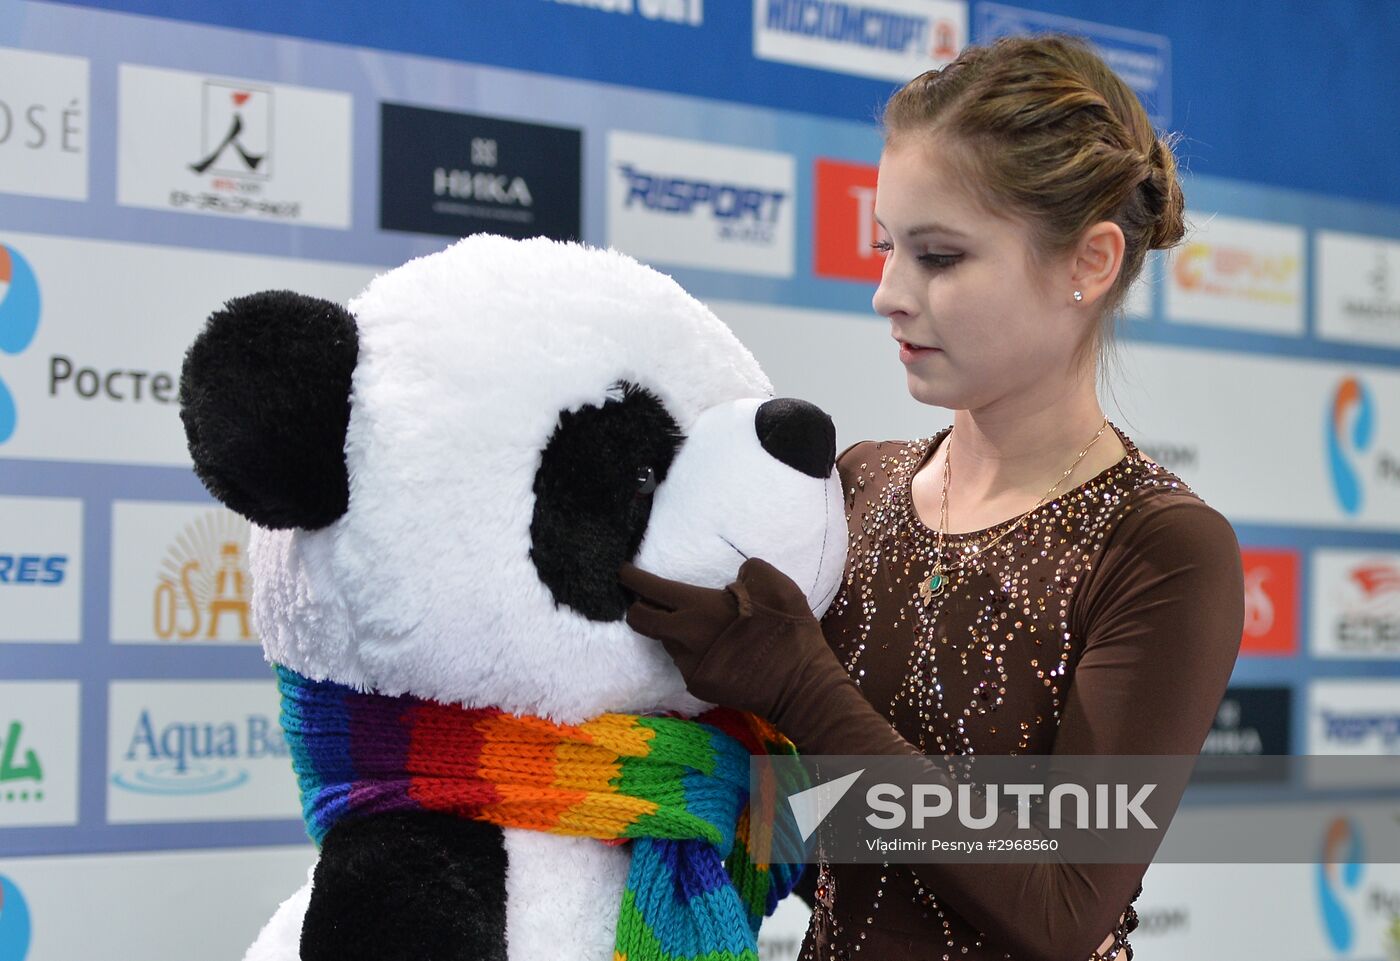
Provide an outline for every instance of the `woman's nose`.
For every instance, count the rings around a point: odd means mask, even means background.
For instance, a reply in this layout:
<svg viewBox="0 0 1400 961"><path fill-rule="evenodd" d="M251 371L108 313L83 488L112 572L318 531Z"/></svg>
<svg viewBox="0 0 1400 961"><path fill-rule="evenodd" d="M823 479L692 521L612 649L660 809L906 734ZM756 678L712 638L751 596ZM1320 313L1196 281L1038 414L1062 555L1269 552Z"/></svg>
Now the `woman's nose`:
<svg viewBox="0 0 1400 961"><path fill-rule="evenodd" d="M889 317L901 312L907 312L907 303L895 284L895 278L888 258L880 281L872 297L872 306L875 312L882 316ZM887 258L893 255L887 254Z"/></svg>

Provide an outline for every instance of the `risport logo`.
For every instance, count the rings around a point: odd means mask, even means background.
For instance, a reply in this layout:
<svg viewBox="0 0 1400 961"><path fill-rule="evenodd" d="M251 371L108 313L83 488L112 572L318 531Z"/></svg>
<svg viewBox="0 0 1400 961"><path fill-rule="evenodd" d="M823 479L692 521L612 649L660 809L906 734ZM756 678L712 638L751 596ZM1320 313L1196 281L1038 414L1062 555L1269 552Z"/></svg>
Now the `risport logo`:
<svg viewBox="0 0 1400 961"><path fill-rule="evenodd" d="M250 641L255 639L251 620L246 554L250 526L241 518L227 511L211 511L185 526L169 546L161 562L153 599L154 635L162 640L191 641Z"/></svg>
<svg viewBox="0 0 1400 961"><path fill-rule="evenodd" d="M22 255L12 246L0 244L0 352L13 355L19 354L29 346L37 333L41 310L40 290L34 271ZM17 408L14 398L0 376L0 445L13 435L17 425Z"/></svg>
<svg viewBox="0 0 1400 961"><path fill-rule="evenodd" d="M645 261L781 277L794 275L796 159L787 154L612 130L608 138L608 244Z"/></svg>
<svg viewBox="0 0 1400 961"><path fill-rule="evenodd" d="M692 216L698 210L698 216L708 216L716 223L716 236L726 240L770 241L781 213L785 210L786 192L759 185L673 175L669 172L643 168L625 161L616 166L626 185L623 209L632 209L634 205L662 215Z"/></svg>
<svg viewBox="0 0 1400 961"><path fill-rule="evenodd" d="M1344 513L1355 515L1361 511L1364 499L1364 489L1356 461L1357 456L1368 450L1374 438L1374 406L1371 394L1364 383L1357 378L1348 376L1342 380L1333 393L1325 428L1327 452L1334 493Z"/></svg>
<svg viewBox="0 0 1400 961"><path fill-rule="evenodd" d="M1332 948L1339 952L1349 952L1356 942L1356 921L1353 913L1357 890L1363 873L1362 840L1355 824L1350 818L1338 817L1329 823L1324 833L1320 860L1316 867L1316 885L1321 923Z"/></svg>
<svg viewBox="0 0 1400 961"><path fill-rule="evenodd" d="M27 957L31 939L31 919L27 903L18 886L8 876L0 875L0 961L23 961Z"/></svg>

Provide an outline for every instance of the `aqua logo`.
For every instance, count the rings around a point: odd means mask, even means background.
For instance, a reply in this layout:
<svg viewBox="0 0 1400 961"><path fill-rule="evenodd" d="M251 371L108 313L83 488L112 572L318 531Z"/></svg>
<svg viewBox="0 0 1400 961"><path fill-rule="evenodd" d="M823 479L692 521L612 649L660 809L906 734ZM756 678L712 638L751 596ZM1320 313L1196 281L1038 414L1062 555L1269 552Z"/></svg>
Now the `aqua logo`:
<svg viewBox="0 0 1400 961"><path fill-rule="evenodd" d="M38 329L41 303L38 282L30 265L14 248L0 243L0 353L19 354L30 345ZM6 441L13 435L17 422L17 408L13 397L0 378L0 444Z"/></svg>
<svg viewBox="0 0 1400 961"><path fill-rule="evenodd" d="M31 921L28 906L18 887L10 878L0 874L0 961L25 961L31 940Z"/></svg>
<svg viewBox="0 0 1400 961"><path fill-rule="evenodd" d="M1316 867L1316 880L1319 908L1324 929L1330 943L1336 951L1345 952L1352 948L1356 939L1356 927L1355 920L1345 901L1355 899L1345 897L1344 891L1354 891L1359 887L1364 864L1361 857L1362 843L1355 824L1348 818L1337 817L1329 824L1324 835L1321 856Z"/></svg>
<svg viewBox="0 0 1400 961"><path fill-rule="evenodd" d="M248 782L252 774L240 761L289 757L289 751L280 727L274 718L263 715L249 715L242 721L156 723L149 710L142 710L123 758L127 765L111 777L114 785L132 792L156 795L210 794L235 789Z"/></svg>
<svg viewBox="0 0 1400 961"><path fill-rule="evenodd" d="M1334 492L1342 509L1353 516L1361 511L1365 491L1354 459L1370 447L1374 433L1374 409L1370 393L1364 384L1355 377L1347 377L1339 384L1334 393L1325 428L1328 457Z"/></svg>

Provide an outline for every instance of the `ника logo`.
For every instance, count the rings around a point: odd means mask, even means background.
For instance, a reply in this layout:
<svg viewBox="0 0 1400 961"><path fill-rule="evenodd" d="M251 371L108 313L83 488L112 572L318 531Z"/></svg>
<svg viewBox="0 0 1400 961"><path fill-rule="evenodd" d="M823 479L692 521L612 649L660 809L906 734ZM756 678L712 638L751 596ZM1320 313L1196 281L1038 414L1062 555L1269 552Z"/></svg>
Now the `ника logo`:
<svg viewBox="0 0 1400 961"><path fill-rule="evenodd" d="M1374 409L1370 391L1357 377L1346 377L1335 390L1325 428L1328 457L1334 492L1341 507L1346 513L1354 515L1361 511L1364 495L1361 478L1354 462L1355 455L1366 451L1372 443L1374 432Z"/></svg>
<svg viewBox="0 0 1400 961"><path fill-rule="evenodd" d="M1324 836L1321 855L1315 874L1319 908L1324 929L1330 943L1335 950L1345 952L1352 948L1356 940L1355 921L1343 898L1344 890L1353 891L1359 887L1364 866L1361 854L1362 842L1355 824L1348 818L1338 817L1329 823Z"/></svg>
<svg viewBox="0 0 1400 961"><path fill-rule="evenodd" d="M521 238L544 236L563 241L581 236L582 132L575 129L389 103L380 105L380 226L386 229L433 233L456 237L475 232L486 232Z"/></svg>
<svg viewBox="0 0 1400 961"><path fill-rule="evenodd" d="M18 354L27 348L33 340L39 325L41 301L37 279L30 265L16 249L8 245L0 244L0 353ZM0 444L12 437L17 424L17 408L13 397L0 378Z"/></svg>
<svg viewBox="0 0 1400 961"><path fill-rule="evenodd" d="M25 961L31 940L31 919L27 903L17 885L8 877L0 874L0 961Z"/></svg>

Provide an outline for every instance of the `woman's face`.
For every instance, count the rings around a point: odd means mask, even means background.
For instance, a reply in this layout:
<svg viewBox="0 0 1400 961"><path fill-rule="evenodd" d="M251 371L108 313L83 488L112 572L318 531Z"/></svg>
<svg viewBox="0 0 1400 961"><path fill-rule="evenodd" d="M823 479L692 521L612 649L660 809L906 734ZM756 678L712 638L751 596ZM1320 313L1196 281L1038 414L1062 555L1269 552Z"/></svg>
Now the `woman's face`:
<svg viewBox="0 0 1400 961"><path fill-rule="evenodd" d="M901 138L888 143L880 161L875 207L885 259L881 282L873 297L874 310L889 319L912 395L921 402L953 409L975 410L1012 403L1040 404L1065 384L1076 347L1085 334L1085 316L1072 308L1069 261L1041 267L1032 262L1029 230L1023 222L991 214L962 186L946 152L932 139Z"/></svg>

